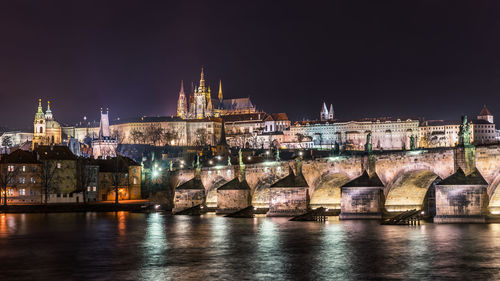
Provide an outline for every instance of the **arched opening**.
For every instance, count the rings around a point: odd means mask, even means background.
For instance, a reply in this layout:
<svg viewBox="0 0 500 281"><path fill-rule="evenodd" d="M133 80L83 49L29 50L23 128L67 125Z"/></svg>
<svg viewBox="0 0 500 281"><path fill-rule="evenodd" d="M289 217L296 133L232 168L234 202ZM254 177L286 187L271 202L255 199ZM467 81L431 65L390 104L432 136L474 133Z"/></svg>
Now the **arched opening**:
<svg viewBox="0 0 500 281"><path fill-rule="evenodd" d="M432 214L435 210L434 184L441 179L436 174L429 170L422 169L422 170L409 171L397 178L391 186L385 201L385 207L388 212L399 212L413 209L424 210Z"/></svg>
<svg viewBox="0 0 500 281"><path fill-rule="evenodd" d="M206 204L207 208L216 208L217 206L217 189L228 181L225 179L221 177L220 177L215 180L213 185L210 188L207 193L206 198Z"/></svg>
<svg viewBox="0 0 500 281"><path fill-rule="evenodd" d="M322 176L319 182L316 186L311 196L310 203L310 207L313 209L320 207L328 208L334 210L340 210L341 194L341 186L345 184L350 180L348 176L344 174L340 173L335 173Z"/></svg>

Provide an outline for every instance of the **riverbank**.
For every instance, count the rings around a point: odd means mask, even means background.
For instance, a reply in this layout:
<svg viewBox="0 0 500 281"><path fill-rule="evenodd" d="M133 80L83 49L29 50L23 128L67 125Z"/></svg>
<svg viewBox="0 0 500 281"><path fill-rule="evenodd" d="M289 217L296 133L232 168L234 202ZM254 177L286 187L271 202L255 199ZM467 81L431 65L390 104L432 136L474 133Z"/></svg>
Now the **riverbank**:
<svg viewBox="0 0 500 281"><path fill-rule="evenodd" d="M51 213L74 212L106 212L123 211L140 212L149 210L150 206L148 201L141 201L122 203L117 204L111 203L74 204L37 204L15 205L0 206L0 213Z"/></svg>

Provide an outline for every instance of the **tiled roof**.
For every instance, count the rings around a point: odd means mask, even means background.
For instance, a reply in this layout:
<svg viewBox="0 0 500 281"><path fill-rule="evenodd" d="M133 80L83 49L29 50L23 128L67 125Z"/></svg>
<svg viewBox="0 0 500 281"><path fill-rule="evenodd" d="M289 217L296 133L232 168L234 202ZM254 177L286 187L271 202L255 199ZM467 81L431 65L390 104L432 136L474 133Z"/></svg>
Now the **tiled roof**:
<svg viewBox="0 0 500 281"><path fill-rule="evenodd" d="M199 178L195 177L178 186L176 189L182 189L187 190L185 189L198 190L203 190L205 189L202 182Z"/></svg>
<svg viewBox="0 0 500 281"><path fill-rule="evenodd" d="M366 170L365 170L362 175L355 179L349 182L342 186L343 187L384 187L383 183L381 181L376 173L373 173L370 177L370 174L369 176Z"/></svg>
<svg viewBox="0 0 500 281"><path fill-rule="evenodd" d="M223 99L222 102L222 106L218 99L212 99L212 103L214 107L214 108L218 108L222 107L222 109L229 110L238 110L253 109L254 107L253 103L251 102L250 98L236 98L234 99Z"/></svg>
<svg viewBox="0 0 500 281"><path fill-rule="evenodd" d="M486 105L484 105L480 113L479 112L479 116L483 116L492 115L487 108Z"/></svg>
<svg viewBox="0 0 500 281"><path fill-rule="evenodd" d="M128 173L128 170L129 166L140 166L138 163L127 157L119 156L118 158L100 159L92 159L90 160L90 164L99 166L99 171L102 172L113 172Z"/></svg>
<svg viewBox="0 0 500 281"><path fill-rule="evenodd" d="M460 120L429 120L422 122L422 126L438 126L455 125L459 125L461 124Z"/></svg>
<svg viewBox="0 0 500 281"><path fill-rule="evenodd" d="M250 188L246 180L240 181L238 177L237 177L218 188L218 190L250 190Z"/></svg>
<svg viewBox="0 0 500 281"><path fill-rule="evenodd" d="M292 169L290 169L290 171L289 175L282 179L271 185L271 188L276 187L310 187L301 172L297 175L294 174Z"/></svg>
<svg viewBox="0 0 500 281"><path fill-rule="evenodd" d="M36 164L40 163L37 159L37 157L35 153L19 149L17 149L9 154L2 157L0 161L1 163L22 164Z"/></svg>
<svg viewBox="0 0 500 281"><path fill-rule="evenodd" d="M479 171L476 169L470 174L466 176L464 172L461 168L458 168L457 172L438 183L438 185L488 185L488 184Z"/></svg>
<svg viewBox="0 0 500 281"><path fill-rule="evenodd" d="M266 114L261 112L259 113L249 113L235 114L223 115L222 118L225 122L229 122L248 121L261 121L265 118Z"/></svg>
<svg viewBox="0 0 500 281"><path fill-rule="evenodd" d="M42 145L35 148L35 152L40 156L40 159L47 160L76 160L76 157L67 146L56 145L48 146Z"/></svg>

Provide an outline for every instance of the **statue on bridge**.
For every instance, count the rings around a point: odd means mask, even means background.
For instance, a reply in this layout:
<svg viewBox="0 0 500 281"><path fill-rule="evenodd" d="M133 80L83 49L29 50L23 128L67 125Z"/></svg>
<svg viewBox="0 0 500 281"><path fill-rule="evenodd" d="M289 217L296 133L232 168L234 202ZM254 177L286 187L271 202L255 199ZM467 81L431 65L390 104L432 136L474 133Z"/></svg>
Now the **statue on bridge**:
<svg viewBox="0 0 500 281"><path fill-rule="evenodd" d="M231 166L232 165L231 162L231 157L232 156L228 155L227 164L227 166Z"/></svg>
<svg viewBox="0 0 500 281"><path fill-rule="evenodd" d="M414 135L411 135L410 138L410 150L415 150L415 139Z"/></svg>
<svg viewBox="0 0 500 281"><path fill-rule="evenodd" d="M366 137L365 152L371 153L372 151L371 136L371 132L369 132Z"/></svg>
<svg viewBox="0 0 500 281"><path fill-rule="evenodd" d="M173 163L174 162L170 161L169 166L169 171L173 171Z"/></svg>
<svg viewBox="0 0 500 281"><path fill-rule="evenodd" d="M239 160L239 165L242 166L244 165L243 160L241 147L238 152Z"/></svg>
<svg viewBox="0 0 500 281"><path fill-rule="evenodd" d="M467 116L466 115L462 117L462 124L460 125L459 138L459 144L463 146L469 146L471 145L470 138L471 136L470 125L467 120Z"/></svg>
<svg viewBox="0 0 500 281"><path fill-rule="evenodd" d="M276 153L276 159L275 159L278 163L280 160L280 153L279 148L278 146Z"/></svg>

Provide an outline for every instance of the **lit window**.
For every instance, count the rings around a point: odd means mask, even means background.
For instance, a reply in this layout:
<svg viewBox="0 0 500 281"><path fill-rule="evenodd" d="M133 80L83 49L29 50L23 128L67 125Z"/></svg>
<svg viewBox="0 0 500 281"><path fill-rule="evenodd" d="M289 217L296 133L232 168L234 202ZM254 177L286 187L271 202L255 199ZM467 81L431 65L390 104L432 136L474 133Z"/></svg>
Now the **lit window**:
<svg viewBox="0 0 500 281"><path fill-rule="evenodd" d="M96 186L93 186L93 191L96 192Z"/></svg>
<svg viewBox="0 0 500 281"><path fill-rule="evenodd" d="M36 181L34 177L31 177L30 180L31 183L36 183Z"/></svg>
<svg viewBox="0 0 500 281"><path fill-rule="evenodd" d="M25 189L19 189L19 194L20 196L24 196L26 193L25 194Z"/></svg>
<svg viewBox="0 0 500 281"><path fill-rule="evenodd" d="M22 171L25 172L26 170L26 166L22 166Z"/></svg>
<svg viewBox="0 0 500 281"><path fill-rule="evenodd" d="M57 168L60 169L61 167L61 163L57 163Z"/></svg>
<svg viewBox="0 0 500 281"><path fill-rule="evenodd" d="M90 192L91 191L91 187L89 186L88 185L87 191Z"/></svg>
<svg viewBox="0 0 500 281"><path fill-rule="evenodd" d="M11 172L15 171L14 170L14 165L9 165L8 167L8 171Z"/></svg>

